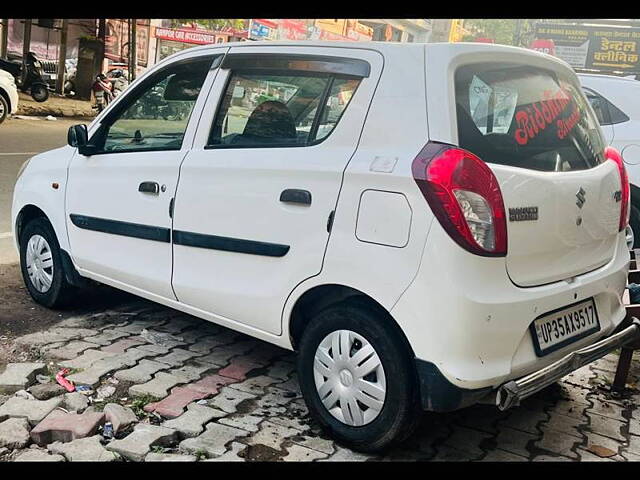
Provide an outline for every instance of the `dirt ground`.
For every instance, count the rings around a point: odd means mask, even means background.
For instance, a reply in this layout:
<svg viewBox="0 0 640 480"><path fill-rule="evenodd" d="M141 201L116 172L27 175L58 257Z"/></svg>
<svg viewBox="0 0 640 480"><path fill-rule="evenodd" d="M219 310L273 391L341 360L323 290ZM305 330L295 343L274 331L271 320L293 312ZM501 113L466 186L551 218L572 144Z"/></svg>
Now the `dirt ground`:
<svg viewBox="0 0 640 480"><path fill-rule="evenodd" d="M31 351L13 344L13 339L22 335L46 329L62 320L76 315L103 311L117 306L129 300L136 298L126 293L101 285L79 291L73 304L73 308L58 310L53 310L40 306L32 300L23 282L19 264L0 264L0 372L8 362L23 362L31 359Z"/></svg>

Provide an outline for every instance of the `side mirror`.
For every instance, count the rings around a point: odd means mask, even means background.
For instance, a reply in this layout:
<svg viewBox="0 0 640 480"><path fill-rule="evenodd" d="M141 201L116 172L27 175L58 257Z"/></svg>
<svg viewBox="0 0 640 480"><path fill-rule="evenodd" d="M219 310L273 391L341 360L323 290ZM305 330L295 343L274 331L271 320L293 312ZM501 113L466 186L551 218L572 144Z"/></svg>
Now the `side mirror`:
<svg viewBox="0 0 640 480"><path fill-rule="evenodd" d="M88 131L86 125L82 124L78 124L70 127L68 131L68 137L67 139L70 146L78 148L78 152L83 155L90 155L94 152L92 146L88 145Z"/></svg>

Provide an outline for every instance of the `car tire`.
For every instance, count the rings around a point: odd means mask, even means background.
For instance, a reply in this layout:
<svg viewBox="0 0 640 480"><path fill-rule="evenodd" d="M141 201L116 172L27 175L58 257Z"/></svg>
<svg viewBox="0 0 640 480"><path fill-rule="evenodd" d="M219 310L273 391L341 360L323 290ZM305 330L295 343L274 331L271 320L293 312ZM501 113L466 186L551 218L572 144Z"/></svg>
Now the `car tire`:
<svg viewBox="0 0 640 480"><path fill-rule="evenodd" d="M301 389L312 418L316 421L338 441L355 450L363 452L378 452L407 438L414 430L421 416L417 377L410 350L396 329L392 327L379 311L364 303L343 302L316 313L305 328L299 345L298 374ZM367 390L372 392L371 384L384 389L384 398L381 408L372 408L361 402L364 390L358 389L367 382ZM327 345L335 339L337 334L340 341L346 338L344 345L350 345L348 356L356 362L345 367L347 358L343 353L335 354L332 348L327 350ZM362 378L358 370L366 372L369 368L351 368L357 366L372 365L379 361L381 366ZM325 353L335 361L329 369L325 368L328 361ZM326 364L316 367L316 355ZM383 398L378 387L373 398ZM366 347L366 353L356 357ZM355 408L351 407L356 396ZM339 398L333 406L335 397Z"/></svg>
<svg viewBox="0 0 640 480"><path fill-rule="evenodd" d="M9 113L9 106L8 102L5 97L1 94L0 95L0 124L8 117Z"/></svg>
<svg viewBox="0 0 640 480"><path fill-rule="evenodd" d="M632 203L630 206L630 211L629 224L633 232L634 238L634 243L633 248L640 248L640 210Z"/></svg>
<svg viewBox="0 0 640 480"><path fill-rule="evenodd" d="M48 308L58 308L68 305L76 289L67 282L64 265L61 254L61 250L53 228L47 219L40 217L30 221L23 229L20 236L20 262L23 279L29 293L36 302Z"/></svg>

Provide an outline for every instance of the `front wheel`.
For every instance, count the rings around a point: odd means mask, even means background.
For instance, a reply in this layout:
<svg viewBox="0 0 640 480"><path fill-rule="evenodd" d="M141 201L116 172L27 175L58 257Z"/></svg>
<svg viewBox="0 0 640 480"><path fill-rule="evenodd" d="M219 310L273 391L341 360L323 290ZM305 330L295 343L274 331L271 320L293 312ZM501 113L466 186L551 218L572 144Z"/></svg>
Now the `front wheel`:
<svg viewBox="0 0 640 480"><path fill-rule="evenodd" d="M75 289L66 281L60 248L55 233L49 222L43 218L36 218L28 223L24 228L20 237L20 256L21 270L24 282L32 298L38 303L49 308L55 308L67 305Z"/></svg>
<svg viewBox="0 0 640 480"><path fill-rule="evenodd" d="M301 339L298 360L298 375L303 395L312 417L338 440L355 450L366 452L376 452L405 439L412 433L421 415L415 371L410 352L397 331L389 325L379 312L367 305L343 303L323 310L312 318Z"/></svg>
<svg viewBox="0 0 640 480"><path fill-rule="evenodd" d="M37 84L31 86L30 92L33 99L37 102L43 103L47 100L49 96L49 92L47 86L42 84Z"/></svg>

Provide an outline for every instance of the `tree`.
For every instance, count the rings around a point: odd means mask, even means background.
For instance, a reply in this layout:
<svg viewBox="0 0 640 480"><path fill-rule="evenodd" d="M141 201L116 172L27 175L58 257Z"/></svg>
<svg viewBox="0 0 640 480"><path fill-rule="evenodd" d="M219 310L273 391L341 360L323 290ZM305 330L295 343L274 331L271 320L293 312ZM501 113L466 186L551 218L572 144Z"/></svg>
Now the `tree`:
<svg viewBox="0 0 640 480"><path fill-rule="evenodd" d="M246 29L246 20L242 19L172 19L172 27L178 27L184 24L197 24L211 30L220 30L225 28Z"/></svg>
<svg viewBox="0 0 640 480"><path fill-rule="evenodd" d="M528 46L534 37L536 23L540 20L534 19L466 19L463 26L472 33L464 37L462 41L472 41L477 38L482 37L487 37L492 39L499 44L520 46L523 47Z"/></svg>

